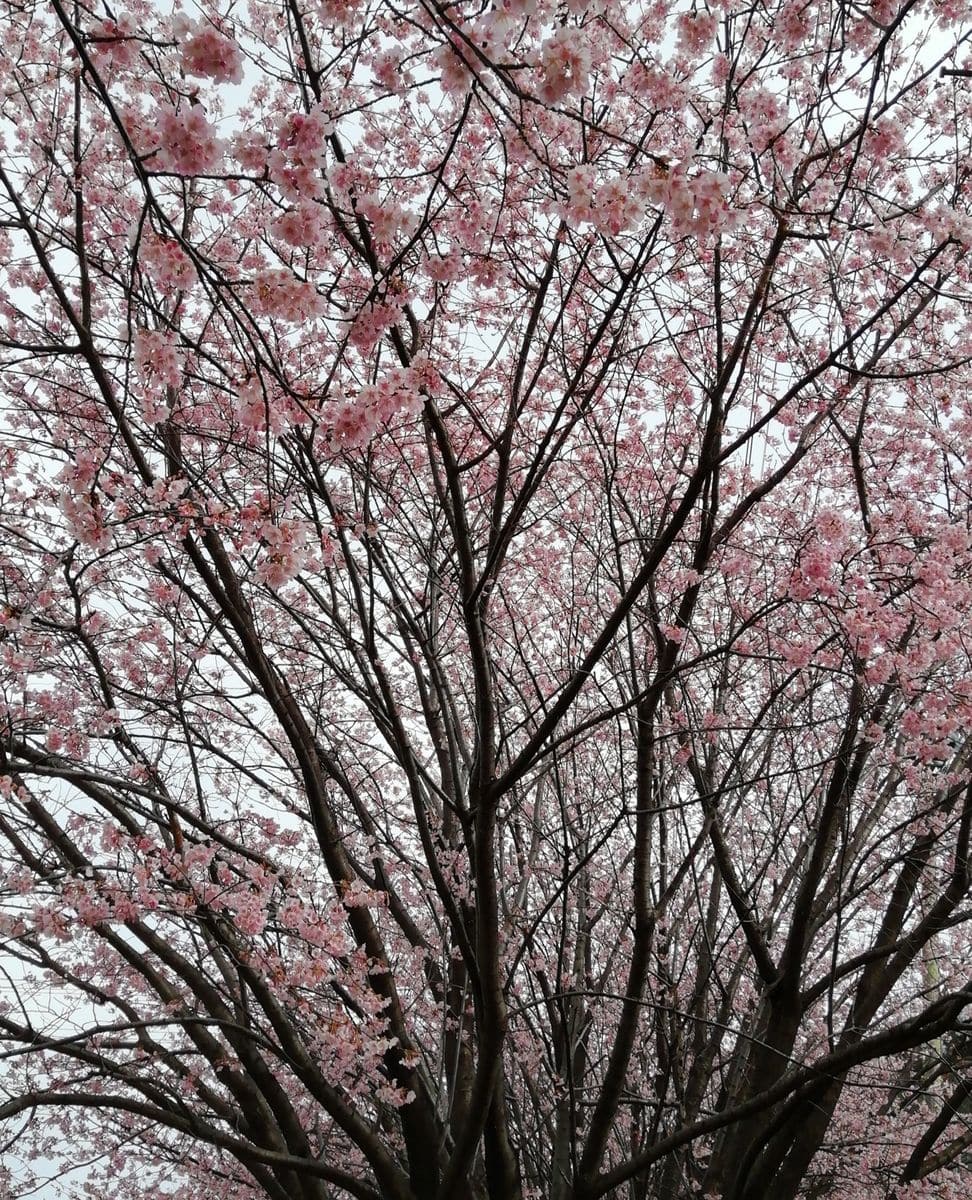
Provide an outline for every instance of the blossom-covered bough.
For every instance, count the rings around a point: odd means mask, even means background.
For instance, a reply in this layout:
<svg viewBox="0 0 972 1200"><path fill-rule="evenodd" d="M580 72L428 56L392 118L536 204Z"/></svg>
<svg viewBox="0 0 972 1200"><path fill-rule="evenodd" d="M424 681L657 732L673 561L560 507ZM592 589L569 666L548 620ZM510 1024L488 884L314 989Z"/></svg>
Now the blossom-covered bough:
<svg viewBox="0 0 972 1200"><path fill-rule="evenodd" d="M402 1200L954 1199L969 1194L971 1089L972 539L968 11L953 0L842 2L266 0L181 6L13 0L3 5L0 141L0 897L0 1194L54 1196Z"/></svg>

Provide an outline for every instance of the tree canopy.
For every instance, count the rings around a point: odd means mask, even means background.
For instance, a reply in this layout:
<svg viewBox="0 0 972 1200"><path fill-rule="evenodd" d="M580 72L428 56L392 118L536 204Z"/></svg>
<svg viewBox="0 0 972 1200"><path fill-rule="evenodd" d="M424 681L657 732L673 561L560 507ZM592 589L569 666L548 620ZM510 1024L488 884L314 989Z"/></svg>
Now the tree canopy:
<svg viewBox="0 0 972 1200"><path fill-rule="evenodd" d="M961 1200L972 1180L972 876L972 421L970 301L972 70L968 8L956 0L201 0L197 5L5 0L0 30L0 1195L80 1197L257 1200Z"/></svg>

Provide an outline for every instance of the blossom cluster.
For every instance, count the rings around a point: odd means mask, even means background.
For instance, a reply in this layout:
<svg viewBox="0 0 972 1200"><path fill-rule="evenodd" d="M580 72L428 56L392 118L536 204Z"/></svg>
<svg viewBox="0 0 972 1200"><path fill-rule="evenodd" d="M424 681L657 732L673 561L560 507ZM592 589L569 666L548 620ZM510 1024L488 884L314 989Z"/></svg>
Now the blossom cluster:
<svg viewBox="0 0 972 1200"><path fill-rule="evenodd" d="M177 14L173 21L173 31L181 47L182 64L187 74L210 78L216 82L240 84L243 78L243 61L239 46L204 19L192 23L184 14Z"/></svg>
<svg viewBox="0 0 972 1200"><path fill-rule="evenodd" d="M377 381L362 388L354 398L333 404L330 411L330 437L333 448L346 450L363 447L368 444L385 424L398 415L417 413L421 404L419 373L413 368L392 368Z"/></svg>
<svg viewBox="0 0 972 1200"><path fill-rule="evenodd" d="M211 174L218 169L225 150L225 144L199 104L184 104L177 107L163 105L158 113L155 134L155 153L152 161L153 167L179 175L196 176Z"/></svg>

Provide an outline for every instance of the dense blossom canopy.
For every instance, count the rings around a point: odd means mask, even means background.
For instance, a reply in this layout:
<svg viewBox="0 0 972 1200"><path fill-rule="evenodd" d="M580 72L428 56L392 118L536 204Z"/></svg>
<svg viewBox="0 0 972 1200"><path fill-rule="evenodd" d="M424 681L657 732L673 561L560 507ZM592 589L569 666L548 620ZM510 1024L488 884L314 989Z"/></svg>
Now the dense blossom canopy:
<svg viewBox="0 0 972 1200"><path fill-rule="evenodd" d="M325 1200L689 1200L960 1200L972 1176L972 904L972 415L970 319L972 28L961 0L208 0L194 3L4 0L0 51L0 1194L110 1198Z"/></svg>

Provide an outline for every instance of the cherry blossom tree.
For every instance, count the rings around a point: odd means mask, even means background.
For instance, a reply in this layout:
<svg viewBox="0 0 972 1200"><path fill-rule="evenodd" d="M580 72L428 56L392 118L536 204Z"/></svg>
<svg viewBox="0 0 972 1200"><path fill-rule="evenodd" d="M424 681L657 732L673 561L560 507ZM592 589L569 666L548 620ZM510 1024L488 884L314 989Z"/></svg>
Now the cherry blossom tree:
<svg viewBox="0 0 972 1200"><path fill-rule="evenodd" d="M48 1196L401 1200L959 1199L972 1179L972 640L972 390L969 17L959 0L203 0L192 6L98 0L5 0L0 131L0 488L0 1195Z"/></svg>

